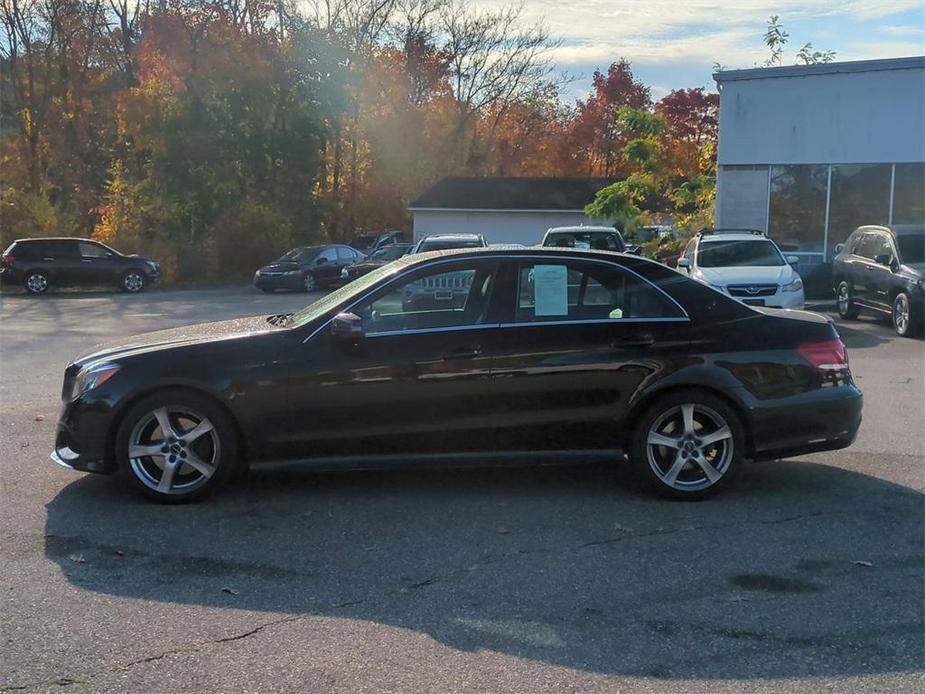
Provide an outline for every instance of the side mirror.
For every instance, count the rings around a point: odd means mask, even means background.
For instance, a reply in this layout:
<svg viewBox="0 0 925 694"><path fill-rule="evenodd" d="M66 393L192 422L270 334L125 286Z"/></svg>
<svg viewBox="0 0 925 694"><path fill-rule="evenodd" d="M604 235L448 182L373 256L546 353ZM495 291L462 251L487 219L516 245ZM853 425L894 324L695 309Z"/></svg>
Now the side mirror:
<svg viewBox="0 0 925 694"><path fill-rule="evenodd" d="M874 261L879 264L887 266L892 266L892 254L879 254L875 256Z"/></svg>
<svg viewBox="0 0 925 694"><path fill-rule="evenodd" d="M356 344L364 338L365 334L362 319L354 313L347 312L343 312L336 315L333 319L330 326L330 332L331 336L340 341L348 342Z"/></svg>
<svg viewBox="0 0 925 694"><path fill-rule="evenodd" d="M797 256L790 255L785 257L787 263L792 266L797 266L800 262L800 258Z"/></svg>
<svg viewBox="0 0 925 694"><path fill-rule="evenodd" d="M316 264L319 265L326 264L328 261L327 257L321 256L316 260Z"/></svg>
<svg viewBox="0 0 925 694"><path fill-rule="evenodd" d="M690 259L682 257L677 260L676 265L677 269L682 270L689 271L690 267Z"/></svg>
<svg viewBox="0 0 925 694"><path fill-rule="evenodd" d="M834 249L836 255L841 253L844 249L846 244L842 243L837 243Z"/></svg>

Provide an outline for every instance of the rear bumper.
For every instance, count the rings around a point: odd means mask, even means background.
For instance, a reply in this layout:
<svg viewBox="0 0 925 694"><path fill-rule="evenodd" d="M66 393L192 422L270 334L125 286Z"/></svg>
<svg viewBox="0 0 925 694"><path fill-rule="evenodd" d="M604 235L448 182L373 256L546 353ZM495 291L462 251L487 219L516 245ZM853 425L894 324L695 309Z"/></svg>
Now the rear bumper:
<svg viewBox="0 0 925 694"><path fill-rule="evenodd" d="M863 395L853 383L821 389L789 398L776 399L772 401L753 401L749 403L751 427L750 456L757 460L766 460L845 448L855 442L862 420Z"/></svg>

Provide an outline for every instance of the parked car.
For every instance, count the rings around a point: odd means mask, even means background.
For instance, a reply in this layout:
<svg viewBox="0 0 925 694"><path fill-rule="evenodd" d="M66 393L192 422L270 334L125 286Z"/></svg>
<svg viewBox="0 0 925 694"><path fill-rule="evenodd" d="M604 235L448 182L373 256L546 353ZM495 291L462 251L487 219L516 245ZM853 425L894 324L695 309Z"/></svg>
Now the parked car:
<svg viewBox="0 0 925 694"><path fill-rule="evenodd" d="M406 242L406 237L405 232L398 230L381 232L371 232L364 234L360 234L350 241L348 245L366 255L370 255L381 248L387 245Z"/></svg>
<svg viewBox="0 0 925 694"><path fill-rule="evenodd" d="M21 284L30 294L44 294L51 286L114 285L123 291L135 293L158 281L160 277L160 267L158 263L150 259L136 255L125 255L104 244L87 238L53 238L19 239L12 243L0 257L0 282L11 285Z"/></svg>
<svg viewBox="0 0 925 694"><path fill-rule="evenodd" d="M460 233L456 234L442 233L440 234L431 234L423 237L418 241L410 252L410 254L416 254L433 251L467 248L473 248L486 247L488 244L481 234Z"/></svg>
<svg viewBox="0 0 925 694"><path fill-rule="evenodd" d="M802 280L794 267L800 260L795 256L784 257L777 245L761 231L716 230L699 234L690 240L677 263L678 270L687 274L691 277L749 305L794 309L803 309L805 300Z"/></svg>
<svg viewBox="0 0 925 694"><path fill-rule="evenodd" d="M398 243L385 245L372 253L363 260L350 265L344 266L341 271L341 277L343 281L348 282L368 273L373 270L401 257L409 252L414 244L407 243Z"/></svg>
<svg viewBox="0 0 925 694"><path fill-rule="evenodd" d="M278 259L256 271L253 282L255 287L265 292L271 292L279 289L310 292L325 286L339 283L342 279L341 274L344 268L363 260L365 256L354 248L344 245L298 247L289 251Z"/></svg>
<svg viewBox="0 0 925 694"><path fill-rule="evenodd" d="M839 314L846 319L856 319L862 310L891 315L894 330L901 336L922 334L925 315L925 301L922 296L925 279L925 226L863 226L854 231L843 244L837 244L833 266L833 283Z"/></svg>
<svg viewBox="0 0 925 694"><path fill-rule="evenodd" d="M763 460L846 447L853 442L861 420L862 394L852 380L845 347L830 320L816 314L749 307L655 262L622 254L554 248L485 249L407 256L375 270L296 313L254 317L161 331L98 347L66 367L53 460L76 470L119 474L131 487L161 502L184 501L222 486L241 467L276 461L299 461L321 467L386 464L408 460L441 461L557 460L592 457L621 461L625 452L637 473L652 489L669 496L695 500L729 485L746 460ZM410 284L468 275L466 300L436 310L407 309L401 300Z"/></svg>
<svg viewBox="0 0 925 694"><path fill-rule="evenodd" d="M569 227L557 227L548 229L544 237L541 245L545 247L557 247L587 249L604 250L623 252L627 249L621 233L612 227L580 226L571 226Z"/></svg>

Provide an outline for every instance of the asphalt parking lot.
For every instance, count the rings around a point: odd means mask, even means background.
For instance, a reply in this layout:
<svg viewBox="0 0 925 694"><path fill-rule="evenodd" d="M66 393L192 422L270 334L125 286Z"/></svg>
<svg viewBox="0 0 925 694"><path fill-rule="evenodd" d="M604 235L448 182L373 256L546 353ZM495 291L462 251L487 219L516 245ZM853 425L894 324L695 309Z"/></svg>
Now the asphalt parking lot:
<svg viewBox="0 0 925 694"><path fill-rule="evenodd" d="M733 490L703 503L670 503L642 495L618 465L327 473L288 471L259 473L207 503L164 508L127 495L108 478L69 472L49 462L63 368L72 356L98 342L148 330L242 315L287 311L305 304L305 294L269 295L242 289L152 292L136 296L104 293L62 293L36 298L14 295L0 297L0 491L2 495L0 691L413 692L907 691L921 688L923 670L925 394L925 342L895 337L888 324L867 318L839 327L865 398L864 423L857 443L848 450L750 466Z"/></svg>

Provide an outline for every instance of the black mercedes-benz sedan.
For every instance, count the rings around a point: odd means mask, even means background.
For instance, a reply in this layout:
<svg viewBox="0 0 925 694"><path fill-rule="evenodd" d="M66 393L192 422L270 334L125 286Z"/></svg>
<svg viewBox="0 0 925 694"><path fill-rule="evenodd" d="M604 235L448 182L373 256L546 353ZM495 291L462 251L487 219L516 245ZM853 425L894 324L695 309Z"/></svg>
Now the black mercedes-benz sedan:
<svg viewBox="0 0 925 694"><path fill-rule="evenodd" d="M486 247L406 256L335 291L297 313L260 316L154 332L98 348L67 366L53 460L76 470L117 474L148 497L167 502L191 499L222 486L239 468L277 461L298 461L325 467L377 465L421 460L444 464L515 459L534 464L580 457L627 459L654 491L678 498L698 499L729 485L746 460L769 459L846 447L853 442L861 421L862 396L851 376L845 347L830 320L813 313L750 307L658 263L625 254L553 248L495 249ZM408 299L424 287L435 297L424 309Z"/></svg>

